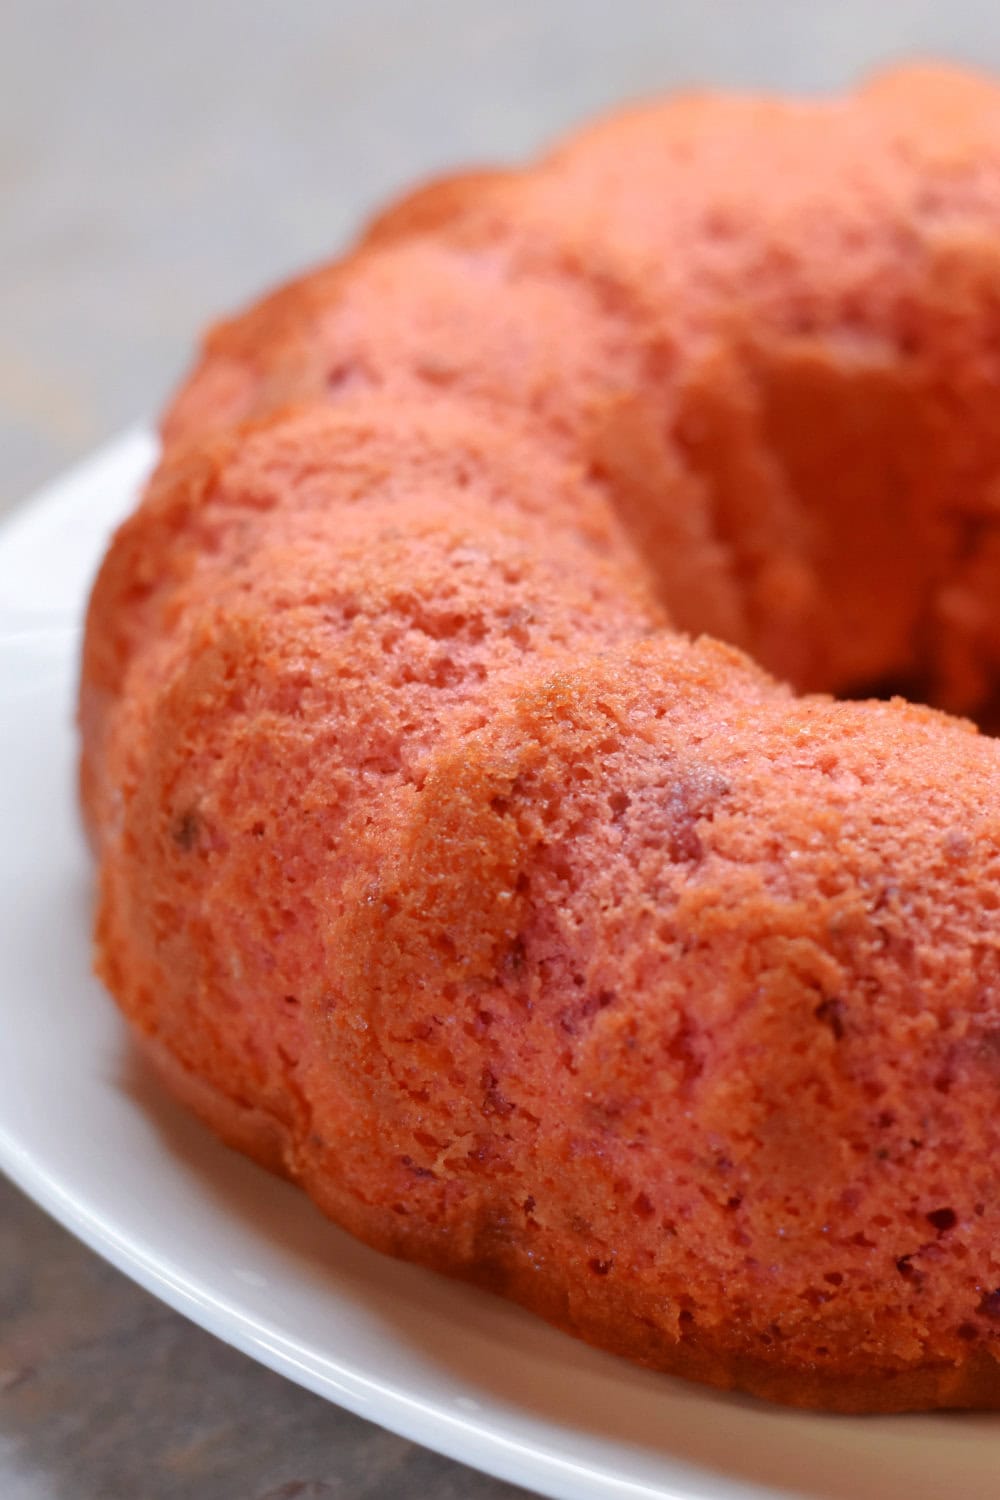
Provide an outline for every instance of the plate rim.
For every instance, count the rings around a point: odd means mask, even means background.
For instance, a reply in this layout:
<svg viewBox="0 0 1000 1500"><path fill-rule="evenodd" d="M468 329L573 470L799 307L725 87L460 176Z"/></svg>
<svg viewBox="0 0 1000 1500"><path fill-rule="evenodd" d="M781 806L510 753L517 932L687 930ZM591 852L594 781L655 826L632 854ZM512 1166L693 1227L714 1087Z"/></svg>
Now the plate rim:
<svg viewBox="0 0 1000 1500"><path fill-rule="evenodd" d="M0 1172L88 1248L174 1311L250 1358L326 1400L445 1457L554 1500L592 1500L615 1496L631 1500L791 1500L815 1491L711 1464L702 1457L645 1448L658 1469L650 1479L612 1469L612 1449L633 1446L626 1438L607 1434L608 1456L573 1457L545 1443L545 1430L572 1436L572 1427L542 1413L531 1428L532 1409L526 1400L515 1410L527 1420L523 1435L507 1431L497 1419L504 1398L487 1398L479 1410L452 1407L436 1393L423 1400L412 1383L370 1370L318 1345L311 1348L273 1319L229 1296L210 1279L186 1272L182 1259L128 1222L116 1224L115 1208L91 1192L76 1190L68 1169L51 1166L27 1134L21 1140L0 1120ZM0 648L10 649L23 632L61 635L64 666L75 666L82 606L109 533L131 510L159 449L150 427L137 423L0 516ZM104 487L113 501L69 543L47 603L33 616L33 594L26 612L3 595L17 562L36 560L52 531ZM726 1394L684 1384L709 1400ZM363 1246L374 1261L392 1259ZM716 1419L725 1423L725 1405L720 1403ZM569 1366L575 1345L567 1339Z"/></svg>
<svg viewBox="0 0 1000 1500"><path fill-rule="evenodd" d="M592 1464L574 1464L531 1443L511 1440L474 1418L449 1412L438 1403L424 1402L328 1358L338 1378L325 1377L308 1350L296 1345L278 1326L254 1322L234 1303L204 1294L154 1250L118 1233L0 1127L0 1170L40 1208L94 1253L188 1321L293 1383L375 1425L477 1471L555 1500L575 1500L612 1494L642 1500L690 1500L691 1490L662 1483L653 1487L620 1475L614 1478L615 1491L608 1491L609 1475ZM737 1480L746 1496L778 1494ZM371 1393L382 1403L376 1417L366 1404Z"/></svg>

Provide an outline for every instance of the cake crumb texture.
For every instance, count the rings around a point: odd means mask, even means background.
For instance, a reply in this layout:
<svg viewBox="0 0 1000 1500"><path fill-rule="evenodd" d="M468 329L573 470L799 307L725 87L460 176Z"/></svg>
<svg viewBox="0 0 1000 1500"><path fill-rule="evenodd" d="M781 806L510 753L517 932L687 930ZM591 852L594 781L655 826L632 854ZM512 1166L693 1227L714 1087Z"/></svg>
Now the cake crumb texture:
<svg viewBox="0 0 1000 1500"><path fill-rule="evenodd" d="M927 65L882 74L845 99L685 94L598 120L526 169L472 173L427 186L384 211L349 253L216 327L163 420L164 455L139 507L112 541L89 602L80 696L82 801L99 873L97 968L170 1086L226 1140L300 1183L330 1217L377 1248L489 1287L584 1339L655 1367L791 1404L860 1412L1000 1404L1000 750L970 722L996 723L1000 644L1000 88L973 73Z"/></svg>

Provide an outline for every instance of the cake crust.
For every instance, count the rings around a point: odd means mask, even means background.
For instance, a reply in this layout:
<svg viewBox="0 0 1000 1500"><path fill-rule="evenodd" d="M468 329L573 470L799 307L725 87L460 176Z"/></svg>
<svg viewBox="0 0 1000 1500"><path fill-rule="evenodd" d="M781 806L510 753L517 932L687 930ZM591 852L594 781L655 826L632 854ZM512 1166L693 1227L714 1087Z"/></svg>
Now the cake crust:
<svg viewBox="0 0 1000 1500"><path fill-rule="evenodd" d="M1000 365L1000 88L959 70L909 67L835 101L684 95L597 121L533 166L434 183L383 212L352 252L217 327L163 421L164 456L140 506L114 538L90 598L81 681L82 799L98 867L97 967L167 1086L229 1144L301 1185L328 1216L372 1246L509 1296L572 1334L656 1368L794 1405L850 1412L1000 1406L1000 748L959 713L993 722L1000 676Z"/></svg>

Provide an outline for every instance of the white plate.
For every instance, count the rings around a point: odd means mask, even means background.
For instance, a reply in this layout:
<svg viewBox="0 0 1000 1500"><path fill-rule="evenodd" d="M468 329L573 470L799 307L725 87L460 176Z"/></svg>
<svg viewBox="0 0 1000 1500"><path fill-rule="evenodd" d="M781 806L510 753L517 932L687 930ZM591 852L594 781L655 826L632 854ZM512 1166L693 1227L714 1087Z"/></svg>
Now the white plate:
<svg viewBox="0 0 1000 1500"><path fill-rule="evenodd" d="M300 1194L225 1149L165 1098L137 1062L114 1010L88 972L89 872L73 806L73 700L81 604L110 527L127 511L155 450L147 433L126 436L0 527L0 1095L0 1166L45 1208L97 1251L175 1308L260 1361L345 1407L467 1463L555 1498L644 1497L654 1500L746 1500L788 1495L804 1500L995 1500L1000 1493L1000 1419L982 1415L852 1419L783 1411L647 1373L579 1345L503 1302L370 1252L321 1219Z"/></svg>

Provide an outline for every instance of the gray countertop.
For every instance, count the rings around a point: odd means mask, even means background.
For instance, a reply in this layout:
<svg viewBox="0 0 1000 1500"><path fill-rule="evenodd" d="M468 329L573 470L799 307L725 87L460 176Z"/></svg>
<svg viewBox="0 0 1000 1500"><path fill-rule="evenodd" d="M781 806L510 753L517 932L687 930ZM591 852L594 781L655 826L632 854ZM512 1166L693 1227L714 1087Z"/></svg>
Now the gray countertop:
<svg viewBox="0 0 1000 1500"><path fill-rule="evenodd" d="M810 89L836 87L880 59L913 52L942 54L1000 68L1000 11L988 0L614 0L508 0L501 5L472 0L176 0L165 8L126 0L3 0L0 20L0 510L125 425L156 410L190 356L193 336L207 318L343 244L360 219L393 189L454 164L517 157L589 112L628 96L689 82ZM484 1500L519 1493L374 1428L282 1380L190 1325L96 1259L6 1184L0 1183L0 1495L5 1500L236 1500L403 1497Z"/></svg>

